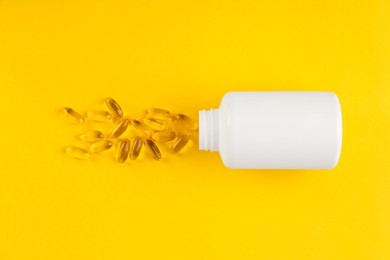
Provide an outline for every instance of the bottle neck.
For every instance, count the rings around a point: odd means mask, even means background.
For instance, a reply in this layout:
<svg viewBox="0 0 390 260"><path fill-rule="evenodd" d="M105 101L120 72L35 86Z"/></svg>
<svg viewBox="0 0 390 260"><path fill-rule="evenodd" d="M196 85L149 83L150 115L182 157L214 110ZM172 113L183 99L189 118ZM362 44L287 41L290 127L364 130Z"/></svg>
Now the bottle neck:
<svg viewBox="0 0 390 260"><path fill-rule="evenodd" d="M203 110L199 111L199 150L204 150L213 152L219 150L219 128L218 109L211 109L209 110Z"/></svg>

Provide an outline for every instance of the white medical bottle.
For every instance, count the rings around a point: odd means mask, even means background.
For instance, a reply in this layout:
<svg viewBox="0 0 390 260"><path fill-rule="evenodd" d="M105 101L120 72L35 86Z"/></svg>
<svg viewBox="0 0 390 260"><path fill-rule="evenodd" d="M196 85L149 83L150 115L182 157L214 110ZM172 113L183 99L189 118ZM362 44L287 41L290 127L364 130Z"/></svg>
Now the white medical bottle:
<svg viewBox="0 0 390 260"><path fill-rule="evenodd" d="M230 92L224 95L219 108L199 111L199 150L218 151L225 166L235 169L330 169L336 166L340 158L342 139L342 120L340 104L337 96L331 92L318 92L294 91L290 92L250 91L246 92Z"/></svg>

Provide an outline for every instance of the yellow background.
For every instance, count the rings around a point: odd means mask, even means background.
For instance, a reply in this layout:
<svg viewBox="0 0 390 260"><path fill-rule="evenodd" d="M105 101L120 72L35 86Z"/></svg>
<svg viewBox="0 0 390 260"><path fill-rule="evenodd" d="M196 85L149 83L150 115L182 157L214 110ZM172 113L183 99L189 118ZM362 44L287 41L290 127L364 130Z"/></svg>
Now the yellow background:
<svg viewBox="0 0 390 260"><path fill-rule="evenodd" d="M1 117L0 214L0 259L333 259L390 259L390 10L390 1L302 1L37 1L20 1L2 0L0 4L0 113ZM232 90L320 90L337 92L341 102L343 115L343 147L339 165L332 171L232 171L223 166L217 153L200 152L194 143L183 153L175 157L167 155L161 163L145 158L122 165L115 162L109 152L88 162L78 161L63 155L63 147L72 143L79 129L66 123L57 113L62 106L70 106L81 111L101 107L101 100L107 96L114 97L131 117L150 106L164 107L196 117L198 110L218 106L223 94Z"/></svg>

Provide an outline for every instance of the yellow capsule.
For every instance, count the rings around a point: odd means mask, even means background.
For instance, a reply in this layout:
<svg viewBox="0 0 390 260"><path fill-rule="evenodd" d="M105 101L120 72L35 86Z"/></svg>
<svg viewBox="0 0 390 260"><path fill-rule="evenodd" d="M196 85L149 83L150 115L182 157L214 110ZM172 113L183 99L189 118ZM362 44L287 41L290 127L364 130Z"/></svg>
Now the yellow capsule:
<svg viewBox="0 0 390 260"><path fill-rule="evenodd" d="M130 124L131 124L134 129L141 135L144 135L148 136L152 134L152 129L151 129L147 126L142 123L141 121L137 120L131 120Z"/></svg>
<svg viewBox="0 0 390 260"><path fill-rule="evenodd" d="M83 160L86 160L90 158L90 153L85 149L78 147L74 146L70 146L65 149L65 150L67 154L75 158Z"/></svg>
<svg viewBox="0 0 390 260"><path fill-rule="evenodd" d="M119 143L117 154L117 158L116 158L118 162L123 163L126 161L129 155L130 149L130 142L128 138L121 140Z"/></svg>
<svg viewBox="0 0 390 260"><path fill-rule="evenodd" d="M186 135L179 136L177 140L174 142L170 148L171 153L173 153L174 154L179 152L180 151L186 146L190 139L190 137L187 133Z"/></svg>
<svg viewBox="0 0 390 260"><path fill-rule="evenodd" d="M88 119L99 122L104 122L109 120L112 119L112 115L107 111L90 111L85 114Z"/></svg>
<svg viewBox="0 0 390 260"><path fill-rule="evenodd" d="M132 142L130 150L129 158L132 160L133 160L137 159L141 151L143 143L141 137L135 137Z"/></svg>
<svg viewBox="0 0 390 260"><path fill-rule="evenodd" d="M78 123L84 123L85 121L84 117L80 114L71 108L67 107L65 107L64 109L63 107L63 112L68 115L75 119Z"/></svg>
<svg viewBox="0 0 390 260"><path fill-rule="evenodd" d="M100 131L95 130L91 130L83 133L79 136L80 140L88 142L96 142L103 139L104 138L104 134Z"/></svg>
<svg viewBox="0 0 390 260"><path fill-rule="evenodd" d="M192 120L189 116L182 114L177 114L174 116L174 120L184 126L186 129L194 131L198 129L198 125L197 122Z"/></svg>
<svg viewBox="0 0 390 260"><path fill-rule="evenodd" d="M158 120L150 118L144 118L143 121L144 124L149 127L153 129L153 130L160 131L164 131L166 129L166 125L162 122Z"/></svg>
<svg viewBox="0 0 390 260"><path fill-rule="evenodd" d="M130 120L126 118L125 118L116 122L111 130L110 135L111 138L117 138L123 134L125 132L129 125Z"/></svg>
<svg viewBox="0 0 390 260"><path fill-rule="evenodd" d="M147 118L151 118L163 120L169 119L172 115L170 111L164 109L156 108L152 108L147 110L147 114L146 116Z"/></svg>
<svg viewBox="0 0 390 260"><path fill-rule="evenodd" d="M157 132L152 135L152 139L157 142L168 142L174 140L176 137L176 133L172 131L165 131L161 132Z"/></svg>
<svg viewBox="0 0 390 260"><path fill-rule="evenodd" d="M123 111L122 109L117 102L113 99L109 97L105 99L105 103L108 109L115 118L122 118L123 116Z"/></svg>
<svg viewBox="0 0 390 260"><path fill-rule="evenodd" d="M107 140L102 140L91 144L89 148L89 151L95 153L102 152L109 149L113 146L113 143L111 141Z"/></svg>
<svg viewBox="0 0 390 260"><path fill-rule="evenodd" d="M157 160L161 160L162 156L161 157L161 153L158 147L154 141L150 139L146 139L145 142L145 146L150 150L153 155L153 159Z"/></svg>

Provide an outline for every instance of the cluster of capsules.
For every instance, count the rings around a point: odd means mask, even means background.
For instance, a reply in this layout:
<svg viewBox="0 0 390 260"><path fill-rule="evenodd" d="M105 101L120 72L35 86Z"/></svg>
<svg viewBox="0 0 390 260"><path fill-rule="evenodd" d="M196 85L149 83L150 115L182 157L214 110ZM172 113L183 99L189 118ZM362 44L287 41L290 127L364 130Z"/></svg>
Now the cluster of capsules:
<svg viewBox="0 0 390 260"><path fill-rule="evenodd" d="M91 154L98 153L117 147L116 156L116 160L123 164L127 159L136 160L139 156L143 147L149 151L153 159L157 160L161 160L162 156L159 145L168 144L169 150L173 155L182 150L188 143L198 132L198 123L185 114L175 114L165 109L157 108L147 109L144 118L138 120L125 117L121 107L113 98L105 98L105 104L108 111L103 110L99 111L89 111L83 115L68 107L63 108L64 113L74 119L80 124L84 124L89 121L98 122L110 122L110 129L107 134L97 130L87 130L79 135L79 139L85 143L87 148L83 148L79 146L70 146L65 149L66 153L75 158L86 160L90 158ZM132 128L136 134L131 138L123 137L125 132L128 128Z"/></svg>

